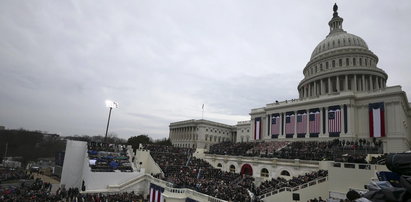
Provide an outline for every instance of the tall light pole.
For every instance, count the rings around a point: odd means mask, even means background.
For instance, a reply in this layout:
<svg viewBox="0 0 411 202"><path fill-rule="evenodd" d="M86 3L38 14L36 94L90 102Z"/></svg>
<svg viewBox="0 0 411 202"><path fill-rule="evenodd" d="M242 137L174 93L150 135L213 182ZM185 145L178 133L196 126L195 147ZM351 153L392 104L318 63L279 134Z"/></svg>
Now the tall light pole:
<svg viewBox="0 0 411 202"><path fill-rule="evenodd" d="M104 142L107 143L107 137L109 125L110 122L111 112L113 108L118 108L118 103L110 100L106 100L105 103L107 108L108 106L109 110L109 113L107 125L106 129Z"/></svg>

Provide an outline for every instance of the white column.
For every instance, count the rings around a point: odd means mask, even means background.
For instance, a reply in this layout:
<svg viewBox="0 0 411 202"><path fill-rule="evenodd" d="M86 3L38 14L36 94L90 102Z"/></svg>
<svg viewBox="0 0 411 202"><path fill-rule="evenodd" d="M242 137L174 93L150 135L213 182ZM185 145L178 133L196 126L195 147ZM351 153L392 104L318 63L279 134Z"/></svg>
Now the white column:
<svg viewBox="0 0 411 202"><path fill-rule="evenodd" d="M369 77L369 90L372 91L373 89L372 75L369 75L368 79Z"/></svg>
<svg viewBox="0 0 411 202"><path fill-rule="evenodd" d="M348 75L345 75L344 85L345 83L344 87L344 91L348 91ZM351 85L351 87L352 87L352 86Z"/></svg>
<svg viewBox="0 0 411 202"><path fill-rule="evenodd" d="M356 116L354 116L354 106L350 105L347 105L347 112L348 110L347 117L348 122L349 120L348 127L348 134L352 135L356 132L354 132L355 128L355 124L357 123L355 119L356 119Z"/></svg>
<svg viewBox="0 0 411 202"><path fill-rule="evenodd" d="M328 77L328 93L331 93L332 91L332 89L331 86L332 88L331 83L331 79L332 78Z"/></svg>
<svg viewBox="0 0 411 202"><path fill-rule="evenodd" d="M382 88L382 78L380 77L378 77L378 84L380 87L381 90Z"/></svg>
<svg viewBox="0 0 411 202"><path fill-rule="evenodd" d="M324 88L323 79L320 79L320 93L321 95L326 94L324 92Z"/></svg>
<svg viewBox="0 0 411 202"><path fill-rule="evenodd" d="M305 136L306 138L309 137L309 110L306 110L307 116L306 117L307 121L305 122L307 122L306 129L306 135Z"/></svg>
<svg viewBox="0 0 411 202"><path fill-rule="evenodd" d="M336 76L336 88L337 92L340 92L340 87L339 76Z"/></svg>
<svg viewBox="0 0 411 202"><path fill-rule="evenodd" d="M362 90L361 88L362 91L366 91L365 84L365 75L362 75Z"/></svg>
<svg viewBox="0 0 411 202"><path fill-rule="evenodd" d="M341 113L341 134L345 134L345 130L344 123L345 123L344 118L344 105L340 105Z"/></svg>
<svg viewBox="0 0 411 202"><path fill-rule="evenodd" d="M354 80L353 78L354 81L353 86L353 90L354 92L357 91L357 78L355 73L354 75Z"/></svg>

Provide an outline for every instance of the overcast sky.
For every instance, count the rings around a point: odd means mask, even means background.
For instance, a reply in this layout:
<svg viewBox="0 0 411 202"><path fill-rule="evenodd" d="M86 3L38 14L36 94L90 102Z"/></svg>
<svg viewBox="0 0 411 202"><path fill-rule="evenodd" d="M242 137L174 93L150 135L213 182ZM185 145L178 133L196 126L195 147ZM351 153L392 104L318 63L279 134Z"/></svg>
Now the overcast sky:
<svg viewBox="0 0 411 202"><path fill-rule="evenodd" d="M148 0L118 1L31 1L0 0L0 124L10 129L21 128L65 135L104 135L109 110L104 103L107 98L119 102L120 109L113 109L109 132L126 139L141 134L147 134L155 139L168 137L168 123L190 119L201 119L202 104L205 104L204 119L231 124L248 119L250 110L274 101L297 98L297 84L303 77L302 71L307 63L314 48L329 32L328 22L331 18L334 1L320 1L178 0L152 1ZM411 96L411 1L338 0L339 15L344 19L343 28L348 32L364 38L371 50L379 57L378 66L388 73L388 86L401 85L406 94Z"/></svg>

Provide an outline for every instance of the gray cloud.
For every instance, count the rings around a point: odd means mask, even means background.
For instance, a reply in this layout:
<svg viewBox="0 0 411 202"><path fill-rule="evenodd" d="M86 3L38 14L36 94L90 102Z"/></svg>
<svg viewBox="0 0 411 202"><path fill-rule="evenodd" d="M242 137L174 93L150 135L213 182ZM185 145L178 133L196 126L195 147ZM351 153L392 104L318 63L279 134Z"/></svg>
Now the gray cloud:
<svg viewBox="0 0 411 202"><path fill-rule="evenodd" d="M296 98L298 82L303 78L302 70L308 61L313 49L328 33L327 23L331 17L332 3L320 1L300 2L265 1L258 2L244 1L190 1L184 0L155 2L149 1L124 1L120 2L104 1L15 1L7 0L0 3L0 124L10 128L22 128L60 133L64 135L85 134L93 135L104 134L108 111L104 106L104 99L114 99L120 103L120 108L113 111L110 131L124 138L144 133L156 138L168 137L168 126L170 122L201 117L201 105L206 104L205 118L230 124L247 119L251 108L261 107L273 101ZM344 19L344 29L363 38L380 59L379 66L389 74L388 85L401 85L410 96L411 84L406 76L411 74L409 55L411 51L411 42L409 38L411 14L411 3L404 0L394 2L356 1L338 1L340 8L339 13Z"/></svg>

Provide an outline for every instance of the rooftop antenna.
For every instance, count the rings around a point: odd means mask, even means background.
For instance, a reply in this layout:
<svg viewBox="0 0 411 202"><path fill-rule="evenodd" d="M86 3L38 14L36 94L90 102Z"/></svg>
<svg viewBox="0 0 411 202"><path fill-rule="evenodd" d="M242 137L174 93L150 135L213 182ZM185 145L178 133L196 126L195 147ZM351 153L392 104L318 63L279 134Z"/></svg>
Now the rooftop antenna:
<svg viewBox="0 0 411 202"><path fill-rule="evenodd" d="M204 116L204 103L202 106L202 119L205 119L203 118Z"/></svg>

